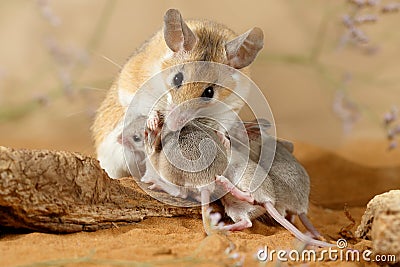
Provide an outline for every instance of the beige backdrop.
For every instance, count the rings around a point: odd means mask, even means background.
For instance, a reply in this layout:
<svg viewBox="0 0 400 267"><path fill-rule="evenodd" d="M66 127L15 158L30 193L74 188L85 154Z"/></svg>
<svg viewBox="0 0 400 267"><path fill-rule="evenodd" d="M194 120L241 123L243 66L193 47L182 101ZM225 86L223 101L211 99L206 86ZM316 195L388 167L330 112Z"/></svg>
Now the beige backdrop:
<svg viewBox="0 0 400 267"><path fill-rule="evenodd" d="M254 26L262 27L265 34L265 47L253 66L254 80L263 91L272 108L280 137L314 144L336 150L356 160L363 151L360 142L366 139L376 143L376 150L369 153L379 161L397 154L388 154L382 119L383 114L393 105L399 105L400 42L400 13L380 15L377 23L362 26L377 54L366 55L365 50L349 45L340 48L339 43L345 29L341 21L342 16L351 12L351 6L345 1L304 0L300 1L278 0L246 1L132 1L128 0L110 1L93 0L43 1L21 1L0 1L0 145L20 147L62 149L93 153L89 129L94 112L118 70L134 49L161 27L163 13L170 7L178 8L185 18L205 18L220 21L240 33ZM361 117L348 134L344 134L341 120L332 110L336 91L344 88L350 100L356 105ZM377 8L368 8L363 13L380 13ZM70 82L73 89L67 89Z"/></svg>

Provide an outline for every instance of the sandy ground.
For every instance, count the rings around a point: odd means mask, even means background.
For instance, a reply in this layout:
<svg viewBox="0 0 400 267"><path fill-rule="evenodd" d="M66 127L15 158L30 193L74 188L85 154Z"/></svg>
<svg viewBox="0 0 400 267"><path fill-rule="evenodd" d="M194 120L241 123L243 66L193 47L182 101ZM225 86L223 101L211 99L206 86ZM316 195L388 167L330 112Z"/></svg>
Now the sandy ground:
<svg viewBox="0 0 400 267"><path fill-rule="evenodd" d="M64 235L37 233L24 233L0 232L0 266L165 266L231 266L244 260L244 266L263 266L255 257L258 250L266 246L270 249L289 249L299 247L299 245L287 230L281 227L256 221L251 229L240 232L231 233L227 236L219 235L205 236L201 220L189 218L149 218L130 226L95 232L87 232ZM395 160L386 163L386 167L373 168L346 160L334 153L309 145L296 143L296 154L310 173L312 182L311 203L308 216L326 239L334 241L341 237L339 231L351 223L344 213L344 204L349 203L349 211L357 225L365 209L365 203L375 194L395 188L400 188L400 166ZM347 235L349 246L359 249L368 249L371 245L370 241L352 239ZM356 263L325 261L325 266L352 266ZM355 184L349 186L345 183L350 180ZM367 150L370 146L365 142L364 146ZM232 248L231 252L227 254L227 248ZM310 263L319 267L321 263ZM304 230L297 221L297 226ZM366 155L363 160L369 160ZM354 232L355 227L349 229Z"/></svg>
<svg viewBox="0 0 400 267"><path fill-rule="evenodd" d="M350 213L358 224L368 201L376 194L400 187L400 149L388 152L381 116L393 105L399 104L399 53L400 31L395 30L400 18L398 14L380 16L378 22L363 28L380 53L369 57L354 47L336 48L344 29L340 19L351 10L345 1L324 1L306 0L297 2L286 0L234 1L191 1L179 0L157 1L115 1L115 7L107 4L113 1L87 0L50 1L53 13L62 20L60 26L54 27L43 16L34 1L0 1L0 36L3 40L0 51L0 145L21 148L42 148L75 151L95 155L89 131L93 114L118 70L130 53L161 26L161 19L166 9L173 7L179 8L185 17L213 19L228 25L237 32L243 32L257 25L265 32L265 48L254 63L253 78L267 98L273 112L279 137L297 141L294 152L311 176L311 194L310 219L328 240L337 240L340 229L350 224L343 211L344 204L348 203ZM61 235L38 233L18 233L0 230L0 266L216 266L232 266L244 256L244 266L265 266L254 259L255 253L266 245L271 249L287 249L297 246L293 237L283 228L256 222L252 229L223 236L205 237L200 220L187 218L150 218L132 226L96 232ZM341 121L331 110L336 91L342 88L359 109L360 117L350 133L344 135ZM67 59L81 53L88 58L86 63L66 70L71 74L74 90L71 98L61 89L59 71L68 64L53 59L47 45L49 40L54 42ZM360 249L370 246L369 241L349 240L350 244ZM358 266L361 264L338 262L324 262L324 266ZM48 100L47 105L37 105L38 96ZM233 242L234 247L229 256L224 252ZM349 82L342 82L345 74L352 76ZM111 12L108 20L104 14L104 7ZM117 64L111 63L101 57L105 56ZM310 55L317 55L312 61Z"/></svg>

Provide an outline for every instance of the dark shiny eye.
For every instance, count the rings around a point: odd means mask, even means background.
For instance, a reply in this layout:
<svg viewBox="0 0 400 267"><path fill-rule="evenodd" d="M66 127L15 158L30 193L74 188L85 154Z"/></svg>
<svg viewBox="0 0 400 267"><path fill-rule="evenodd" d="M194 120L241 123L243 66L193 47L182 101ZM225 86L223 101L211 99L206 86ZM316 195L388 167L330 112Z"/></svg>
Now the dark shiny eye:
<svg viewBox="0 0 400 267"><path fill-rule="evenodd" d="M173 84L177 87L179 88L182 85L183 79L184 78L182 73L180 72L179 72L174 76L173 80Z"/></svg>
<svg viewBox="0 0 400 267"><path fill-rule="evenodd" d="M205 98L209 98L209 99L213 98L214 94L214 88L211 86L210 86L206 88L203 92L201 96L201 97Z"/></svg>
<svg viewBox="0 0 400 267"><path fill-rule="evenodd" d="M138 135L134 135L133 138L134 142L140 142L141 140L141 139Z"/></svg>

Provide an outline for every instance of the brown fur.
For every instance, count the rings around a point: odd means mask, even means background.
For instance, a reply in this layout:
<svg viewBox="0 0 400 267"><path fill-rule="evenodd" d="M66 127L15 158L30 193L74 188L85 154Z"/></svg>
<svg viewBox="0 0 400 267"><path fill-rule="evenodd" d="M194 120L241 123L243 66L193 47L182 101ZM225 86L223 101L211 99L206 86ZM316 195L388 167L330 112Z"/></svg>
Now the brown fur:
<svg viewBox="0 0 400 267"><path fill-rule="evenodd" d="M106 134L110 133L115 127L120 120L124 115L124 111L123 107L119 104L117 92L115 82L110 89L105 99L102 103L100 107L97 111L94 123L91 128L92 130L96 149L100 143L104 138Z"/></svg>
<svg viewBox="0 0 400 267"><path fill-rule="evenodd" d="M178 160L180 157L178 151L182 152L182 156L188 160L193 160L194 161L201 157L201 153L199 145L202 140L209 138L212 140L218 140L216 132L206 127L202 127L203 129L199 130L199 126L193 126L189 124L183 128L179 134L179 147L173 147L169 140L174 137L168 135L164 138L168 140L164 140L166 147L159 151L152 154L149 160L153 161L154 166L157 166L162 176L169 181L174 184L191 188L196 188L200 186L209 184L213 182L215 175L223 173L227 165L227 159L225 149L220 142L212 142L217 146L215 159L208 167L201 171L196 172L184 171L171 164L171 160ZM165 151L170 151L167 155Z"/></svg>
<svg viewBox="0 0 400 267"><path fill-rule="evenodd" d="M166 53L172 53L167 46L164 40L162 30L158 31L155 35L146 42L134 53L123 67L118 77L111 87L105 99L98 110L92 129L96 149L104 139L115 127L123 118L126 108L121 105L118 99L118 91L121 87L128 92L135 93L146 80L155 74L154 70L157 65L161 65L161 70L177 64L194 61L211 61L225 64L227 61L224 44L238 36L224 25L213 22L204 20L194 20L188 22L188 25L198 38L198 41L192 51L182 51L175 53L171 59L160 62ZM204 85L198 84L196 85L186 86L173 96L174 100L178 104L190 99L200 96L204 89ZM217 96L221 101L232 93L227 89L219 88ZM247 67L240 70L245 74L249 75L249 68Z"/></svg>

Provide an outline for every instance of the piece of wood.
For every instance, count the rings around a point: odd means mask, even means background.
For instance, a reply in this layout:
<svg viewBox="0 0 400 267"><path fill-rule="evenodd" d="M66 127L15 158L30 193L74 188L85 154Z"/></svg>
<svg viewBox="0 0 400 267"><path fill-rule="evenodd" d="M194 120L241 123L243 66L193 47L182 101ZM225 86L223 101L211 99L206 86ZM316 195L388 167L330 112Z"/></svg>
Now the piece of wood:
<svg viewBox="0 0 400 267"><path fill-rule="evenodd" d="M96 159L76 153L61 151L11 149L13 148L0 147L0 226L28 229L46 232L68 233L82 231L93 231L140 221L147 217L160 216L170 217L179 216L201 217L201 211L199 207L177 207L168 205L156 200L147 194L138 186L133 178L124 178L116 180L110 179L101 167ZM161 192L157 192L159 197L169 197ZM189 205L194 203L180 198L180 202L187 201Z"/></svg>

